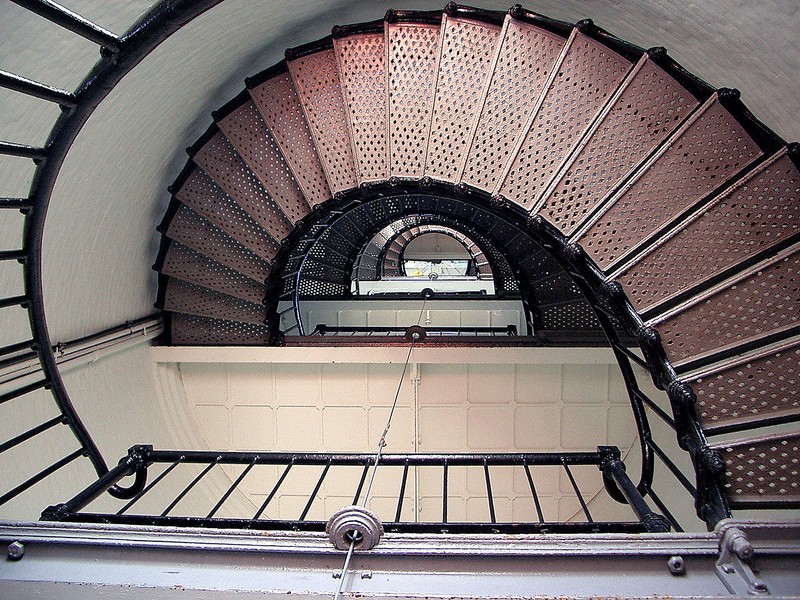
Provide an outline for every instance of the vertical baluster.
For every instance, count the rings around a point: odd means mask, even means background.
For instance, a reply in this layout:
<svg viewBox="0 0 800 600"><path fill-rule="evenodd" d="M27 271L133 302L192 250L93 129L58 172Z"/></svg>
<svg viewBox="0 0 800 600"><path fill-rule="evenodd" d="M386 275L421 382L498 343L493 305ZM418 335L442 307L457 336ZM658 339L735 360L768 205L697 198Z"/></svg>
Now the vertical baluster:
<svg viewBox="0 0 800 600"><path fill-rule="evenodd" d="M255 514L252 520L258 520L276 494L279 488L285 479L294 464L293 460L289 462L264 502Z"/></svg>
<svg viewBox="0 0 800 600"><path fill-rule="evenodd" d="M538 517L540 523L544 523L543 513L541 507L537 492L530 470L527 460L524 463L524 467L527 478L534 502Z"/></svg>
<svg viewBox="0 0 800 600"><path fill-rule="evenodd" d="M394 522L399 522L400 520L405 492L409 467L409 462L406 458L404 465L404 468L398 500Z"/></svg>

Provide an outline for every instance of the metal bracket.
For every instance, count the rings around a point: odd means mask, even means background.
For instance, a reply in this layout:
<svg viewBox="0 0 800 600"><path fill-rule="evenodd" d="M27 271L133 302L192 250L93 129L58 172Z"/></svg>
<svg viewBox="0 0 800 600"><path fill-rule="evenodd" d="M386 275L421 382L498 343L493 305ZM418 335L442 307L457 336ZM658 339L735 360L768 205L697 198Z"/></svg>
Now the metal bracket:
<svg viewBox="0 0 800 600"><path fill-rule="evenodd" d="M720 543L720 554L715 566L719 578L730 592L737 595L766 595L770 593L766 584L754 574L750 561L754 554L754 550L744 531L736 527L732 527L725 530Z"/></svg>

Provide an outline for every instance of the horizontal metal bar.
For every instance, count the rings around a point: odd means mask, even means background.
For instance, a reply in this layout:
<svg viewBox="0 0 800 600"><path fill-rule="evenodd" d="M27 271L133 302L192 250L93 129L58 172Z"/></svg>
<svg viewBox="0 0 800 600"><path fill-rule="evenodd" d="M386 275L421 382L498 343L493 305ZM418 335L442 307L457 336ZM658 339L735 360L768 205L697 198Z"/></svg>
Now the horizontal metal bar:
<svg viewBox="0 0 800 600"><path fill-rule="evenodd" d="M0 356L3 356L20 352L25 351L31 351L35 346L35 342L31 340L26 341L8 345L0 348Z"/></svg>
<svg viewBox="0 0 800 600"><path fill-rule="evenodd" d="M736 510L793 510L800 509L800 500L783 500L778 498L774 500L739 500L733 499L729 500L729 505L731 509Z"/></svg>
<svg viewBox="0 0 800 600"><path fill-rule="evenodd" d="M485 460L488 465L506 466L519 465L561 465L565 463L575 465L599 465L604 455L599 452L571 452L569 453L538 453L452 454L384 454L381 458L381 465L403 466L407 463L412 466L441 466L446 462L452 466L482 466ZM247 464L256 457L259 464L274 465L283 465L291 463L297 466L304 465L325 465L329 462L336 466L361 466L374 463L374 454L281 453L228 452L163 450L154 450L147 455L151 462L173 462L180 457L184 457L183 462L198 464L216 463L223 464Z"/></svg>
<svg viewBox="0 0 800 600"><path fill-rule="evenodd" d="M118 51L120 47L120 39L111 32L60 5L52 0L11 0L15 3L40 16L64 28L109 50Z"/></svg>
<svg viewBox="0 0 800 600"><path fill-rule="evenodd" d="M2 404L13 399L24 395L39 389L45 388L49 384L49 380L45 379L24 386L10 392L0 395L0 404Z"/></svg>
<svg viewBox="0 0 800 600"><path fill-rule="evenodd" d="M0 497L0 506L6 503L47 477L86 453L85 449L82 448L75 451L46 468Z"/></svg>
<svg viewBox="0 0 800 600"><path fill-rule="evenodd" d="M0 86L15 91L34 97L55 103L66 108L72 108L76 106L77 100L75 95L64 90L46 85L0 69Z"/></svg>
<svg viewBox="0 0 800 600"><path fill-rule="evenodd" d="M651 399L639 389L635 389L634 394L647 406L651 409L665 422L673 429L676 428L674 419Z"/></svg>
<svg viewBox="0 0 800 600"><path fill-rule="evenodd" d="M25 211L32 209L34 205L30 199L24 198L16 198L2 197L0 200L0 209L13 209Z"/></svg>
<svg viewBox="0 0 800 600"><path fill-rule="evenodd" d="M28 298L24 295L20 295L22 296L17 296L0 299L0 308L10 307L11 306L25 306L28 302Z"/></svg>
<svg viewBox="0 0 800 600"><path fill-rule="evenodd" d="M32 438L41 433L48 430L58 424L64 423L64 417L60 415L28 430L1 444L0 445L0 454Z"/></svg>
<svg viewBox="0 0 800 600"><path fill-rule="evenodd" d="M800 422L800 413L792 413L768 417L760 417L756 420L742 421L733 423L716 425L704 428L704 432L707 437L731 433L756 430L764 427Z"/></svg>
<svg viewBox="0 0 800 600"><path fill-rule="evenodd" d="M504 523L475 523L453 522L448 523L424 522L383 523L385 532L396 533L435 534L447 533L458 534L464 533L491 534L556 533L644 533L643 526L638 522L608 522L596 521L591 523L585 522ZM209 527L225 529L254 530L325 531L327 521L261 520L237 519L214 519L210 520L200 517L165 517L142 515L114 515L91 513L81 513L68 518L67 522L146 525L166 527Z"/></svg>
<svg viewBox="0 0 800 600"><path fill-rule="evenodd" d="M0 142L0 154L25 158L30 158L36 160L43 160L47 155L47 151L45 148L9 142Z"/></svg>
<svg viewBox="0 0 800 600"><path fill-rule="evenodd" d="M657 455L689 493L695 498L697 497L697 490L686 477L678 468L674 463L652 439L649 439L648 444L653 450L656 456Z"/></svg>
<svg viewBox="0 0 800 600"><path fill-rule="evenodd" d="M15 260L24 261L27 257L27 252L22 249L18 250L6 250L0 251L0 261L8 261Z"/></svg>

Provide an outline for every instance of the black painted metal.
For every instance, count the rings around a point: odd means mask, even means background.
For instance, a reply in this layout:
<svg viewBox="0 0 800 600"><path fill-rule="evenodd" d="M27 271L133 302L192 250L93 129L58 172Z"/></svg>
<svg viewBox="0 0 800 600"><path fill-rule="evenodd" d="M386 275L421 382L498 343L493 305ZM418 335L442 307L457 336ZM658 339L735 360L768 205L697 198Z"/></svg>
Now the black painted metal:
<svg viewBox="0 0 800 600"><path fill-rule="evenodd" d="M305 521L331 466L362 466L363 470L355 498L359 498L369 467L374 464L374 454L286 453L180 451L158 451L149 446L134 446L117 466L69 501L48 507L41 516L45 520L263 529L289 529L313 531L324 529L324 522ZM403 467L403 474L394 522L387 525L387 531L427 532L431 531L515 533L529 532L626 531L647 531L645 519L639 523L623 522L593 522L577 484L569 469L569 465L594 465L603 470L610 459L620 455L616 447L599 447L596 452L495 454L391 454L381 456L382 467ZM587 523L552 523L544 519L529 466L558 465L566 469L576 493L587 515ZM497 523L489 472L490 466L520 466L526 470L537 511L538 523ZM448 468L462 466L483 467L490 513L490 523L448 523L447 505ZM442 467L443 475L442 522L424 524L399 522L409 467ZM252 519L218 519L213 516L255 465L280 465L285 467L266 500ZM319 466L323 468L298 520L261 520L261 515L276 494L292 466ZM244 469L205 518L168 516L184 497L217 465L246 465ZM177 467L184 464L196 464L204 467L180 492L160 515L127 515L126 511ZM136 473L136 482L127 498L133 498L113 515L81 511L106 490L118 485L119 480ZM169 465L160 475L145 487L147 468L156 463ZM620 484L636 490L623 471ZM636 511L642 507L632 505Z"/></svg>
<svg viewBox="0 0 800 600"><path fill-rule="evenodd" d="M627 475L624 463L620 459L619 452L610 451L601 466L608 488L608 479L612 480L615 484L642 523L646 531L653 533L660 532L667 532L671 529L669 521L662 516L652 511L636 487Z"/></svg>
<svg viewBox="0 0 800 600"><path fill-rule="evenodd" d="M513 325L499 327L470 327L466 326L448 327L435 327L425 326L425 332L429 335L446 335L467 336L484 335L499 336L517 336L517 328ZM346 326L330 326L320 323L310 335L323 336L331 334L335 335L344 333L353 335L360 334L373 337L377 334L397 335L402 336L407 331L407 327L375 326L370 327Z"/></svg>
<svg viewBox="0 0 800 600"><path fill-rule="evenodd" d="M0 154L24 158L29 158L35 161L42 161L47 155L47 151L45 148L9 142L0 142Z"/></svg>
<svg viewBox="0 0 800 600"><path fill-rule="evenodd" d="M181 27L223 0L176 0L162 1L146 14L120 39L52 2L45 0L14 0L19 4L77 33L95 41L115 54L104 53L75 93L77 104L63 111L52 129L44 149L34 148L27 150L16 145L0 144L0 151L20 152L38 162L28 203L31 209L26 216L24 236L25 258L25 293L29 299L28 312L34 341L45 378L59 408L82 447L82 451L74 457L86 454L99 476L109 472L106 463L74 408L61 378L53 352L45 316L42 285L42 239L49 202L61 167L76 137L100 103L114 88L118 82L162 42ZM113 488L112 493L126 494L125 488Z"/></svg>
<svg viewBox="0 0 800 600"><path fill-rule="evenodd" d="M53 87L1 70L0 71L0 87L2 87L34 97L55 103L65 108L73 108L77 105L77 100L74 94L58 88Z"/></svg>
<svg viewBox="0 0 800 600"><path fill-rule="evenodd" d="M0 299L0 308L15 306L19 306L26 307L28 302L28 298L24 295L16 296Z"/></svg>
<svg viewBox="0 0 800 600"><path fill-rule="evenodd" d="M0 199L0 210L5 209L15 209L25 213L34 207L31 201L25 198L10 198L4 197Z"/></svg>
<svg viewBox="0 0 800 600"><path fill-rule="evenodd" d="M2 453L50 429L59 424L63 424L65 419L61 416L57 416L12 438L4 443L0 444L0 453Z"/></svg>
<svg viewBox="0 0 800 600"><path fill-rule="evenodd" d="M44 18L113 52L120 50L121 40L111 32L97 25L51 0L11 0L15 3Z"/></svg>
<svg viewBox="0 0 800 600"><path fill-rule="evenodd" d="M85 454L84 448L76 450L42 470L22 483L0 496L0 506L6 503L33 486L69 464L81 456Z"/></svg>
<svg viewBox="0 0 800 600"><path fill-rule="evenodd" d="M10 261L15 260L23 262L27 259L27 252L23 249L19 250L6 250L0 251L0 261Z"/></svg>

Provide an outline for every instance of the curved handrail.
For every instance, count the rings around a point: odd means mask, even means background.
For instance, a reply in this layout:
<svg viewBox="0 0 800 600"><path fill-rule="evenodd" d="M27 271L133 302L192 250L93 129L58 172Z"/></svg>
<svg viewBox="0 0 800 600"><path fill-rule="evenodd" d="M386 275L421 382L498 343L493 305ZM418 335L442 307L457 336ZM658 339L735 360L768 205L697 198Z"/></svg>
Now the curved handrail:
<svg viewBox="0 0 800 600"><path fill-rule="evenodd" d="M119 39L116 52L102 51L100 59L81 84L75 94L76 101L73 107L65 109L56 121L45 145L46 154L37 165L31 186L30 201L33 208L26 214L23 237L26 256L24 266L24 279L30 325L43 372L51 383L51 390L57 404L69 421L69 426L83 446L97 473L102 476L109 470L100 452L74 409L60 374L53 351L44 308L42 278L42 241L47 212L54 187L65 158L77 136L97 107L122 79L152 51L185 24L223 0L162 0Z"/></svg>

